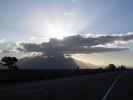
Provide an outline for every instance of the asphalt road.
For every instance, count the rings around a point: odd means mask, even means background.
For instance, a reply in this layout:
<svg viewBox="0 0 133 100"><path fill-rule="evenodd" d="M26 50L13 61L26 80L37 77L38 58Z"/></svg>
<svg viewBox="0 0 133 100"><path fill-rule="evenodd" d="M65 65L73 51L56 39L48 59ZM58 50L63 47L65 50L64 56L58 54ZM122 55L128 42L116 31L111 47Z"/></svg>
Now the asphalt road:
<svg viewBox="0 0 133 100"><path fill-rule="evenodd" d="M115 84L111 91L106 99L107 100L133 100L133 72L126 72L122 74L121 77L118 78L117 83L118 84Z"/></svg>
<svg viewBox="0 0 133 100"><path fill-rule="evenodd" d="M74 100L103 100L103 99L106 94L107 96L105 100L127 100L129 92L130 92L131 97L133 94L133 75L130 71L130 73L125 73L121 74L115 73L111 73L91 75L80 76L76 77L61 79L51 80L47 81L43 81L28 83L22 83L18 84L1 86L0 89L0 99L3 100L11 99L16 100L22 100L26 99L33 100ZM120 74L120 78L116 78L119 76ZM109 94L108 92L109 90Z"/></svg>

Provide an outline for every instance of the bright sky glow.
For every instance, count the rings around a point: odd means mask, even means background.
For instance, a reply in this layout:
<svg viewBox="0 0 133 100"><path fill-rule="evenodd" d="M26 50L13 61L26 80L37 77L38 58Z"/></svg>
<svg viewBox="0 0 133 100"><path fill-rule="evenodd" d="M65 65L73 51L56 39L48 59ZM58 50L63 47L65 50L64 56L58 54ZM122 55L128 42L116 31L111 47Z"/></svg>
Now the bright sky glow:
<svg viewBox="0 0 133 100"><path fill-rule="evenodd" d="M107 35L113 35L111 34L120 35L124 35L127 33L132 34L133 32L133 16L132 7L133 1L131 0L0 0L0 53L2 56L5 55L10 55L5 53L1 54L2 50L9 49L7 50L13 49L10 47L15 47L15 43L21 42L40 43L45 42L52 38L62 39L65 37L78 34L80 33L89 37L93 37ZM120 63L119 61L115 60L115 55L116 55L121 59L124 64L128 64L133 65L133 62L129 60L133 58L132 53L133 55L133 43L131 39L130 42L116 41L116 42L111 44L111 43L104 45L97 45L100 47L128 47L129 51L125 52L115 53L111 52L110 54L101 53L100 57L105 58L109 58L109 60L105 59L105 64L110 62L111 63ZM94 57L96 63L96 60L101 62L102 65L103 63L98 58L99 55L93 56L85 54L87 55L86 60L88 56ZM79 56L83 59L84 57ZM110 56L110 55L114 55L114 56ZM14 52L12 55L15 54ZM92 34L87 34L90 33ZM16 54L19 55L21 54Z"/></svg>
<svg viewBox="0 0 133 100"><path fill-rule="evenodd" d="M48 11L48 15L46 15L42 12L33 14L33 16L32 16L28 19L27 28L28 26L27 31L28 29L29 33L38 37L46 37L48 39L52 38L63 39L65 37L73 35L78 34L78 33L83 31L85 27L89 27L87 25L91 24L91 20L90 22L89 19L86 21L83 16L79 14L75 14L75 12L67 12L63 11L58 14L58 10L53 10L49 12Z"/></svg>

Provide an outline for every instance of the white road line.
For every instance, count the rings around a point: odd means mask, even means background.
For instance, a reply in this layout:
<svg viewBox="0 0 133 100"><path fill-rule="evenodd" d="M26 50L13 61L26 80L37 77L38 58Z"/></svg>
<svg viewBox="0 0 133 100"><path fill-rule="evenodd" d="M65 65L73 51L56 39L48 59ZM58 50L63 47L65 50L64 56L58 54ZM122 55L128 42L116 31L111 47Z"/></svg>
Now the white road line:
<svg viewBox="0 0 133 100"><path fill-rule="evenodd" d="M102 99L102 100L106 100L109 94L115 85L118 81L120 79L121 75L118 75L113 82L107 91Z"/></svg>

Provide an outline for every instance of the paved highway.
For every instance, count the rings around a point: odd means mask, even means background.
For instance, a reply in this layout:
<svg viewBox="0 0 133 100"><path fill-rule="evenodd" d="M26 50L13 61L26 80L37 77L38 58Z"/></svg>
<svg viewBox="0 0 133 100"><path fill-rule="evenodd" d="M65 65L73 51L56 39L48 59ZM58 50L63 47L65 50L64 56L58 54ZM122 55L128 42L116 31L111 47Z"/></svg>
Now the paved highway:
<svg viewBox="0 0 133 100"><path fill-rule="evenodd" d="M24 100L24 99L37 100L80 100L119 100L122 92L123 100L126 100L124 97L127 98L127 95L129 91L129 89L132 91L130 91L133 95L132 87L133 79L133 75L132 73L126 74L111 73L107 73L105 74L88 75L75 77L70 78L60 79L45 81L33 82L16 84L12 85L2 86L0 88L0 99L3 100L7 99ZM118 95L117 99L114 98ZM120 75L122 77L117 77ZM105 95L107 95L106 97L105 99ZM125 96L123 95L124 93L125 95ZM128 76L128 80L127 78ZM124 85L124 89L123 87Z"/></svg>

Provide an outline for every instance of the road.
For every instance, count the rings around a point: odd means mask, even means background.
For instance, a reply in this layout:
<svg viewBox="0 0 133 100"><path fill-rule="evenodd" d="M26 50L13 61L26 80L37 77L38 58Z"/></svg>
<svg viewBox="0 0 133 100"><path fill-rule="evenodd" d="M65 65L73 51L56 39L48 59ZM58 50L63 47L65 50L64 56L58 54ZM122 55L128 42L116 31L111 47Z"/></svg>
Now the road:
<svg viewBox="0 0 133 100"><path fill-rule="evenodd" d="M118 79L117 84L115 84L115 85L112 89L106 100L133 100L133 72L124 72L126 73L122 73L124 74Z"/></svg>
<svg viewBox="0 0 133 100"><path fill-rule="evenodd" d="M109 95L105 98L108 100L118 100L121 99L121 94L123 97L123 99L124 100L128 100L124 98L127 98L127 96L130 88L130 93L133 94L133 85L132 87L133 81L133 74L131 73L127 74L122 74L122 77L118 78L118 79L116 82L116 77L118 77L118 73L105 73L103 74L89 75L73 77L71 78L60 79L45 81L34 82L15 84L16 85L1 86L0 89L0 99L3 100L11 99L20 100L28 99L33 100L56 100L102 100L106 94ZM115 81L115 83L112 87L112 85ZM109 91L110 91L108 94L106 93ZM128 76L128 80L127 78ZM111 86L111 90L110 88Z"/></svg>

